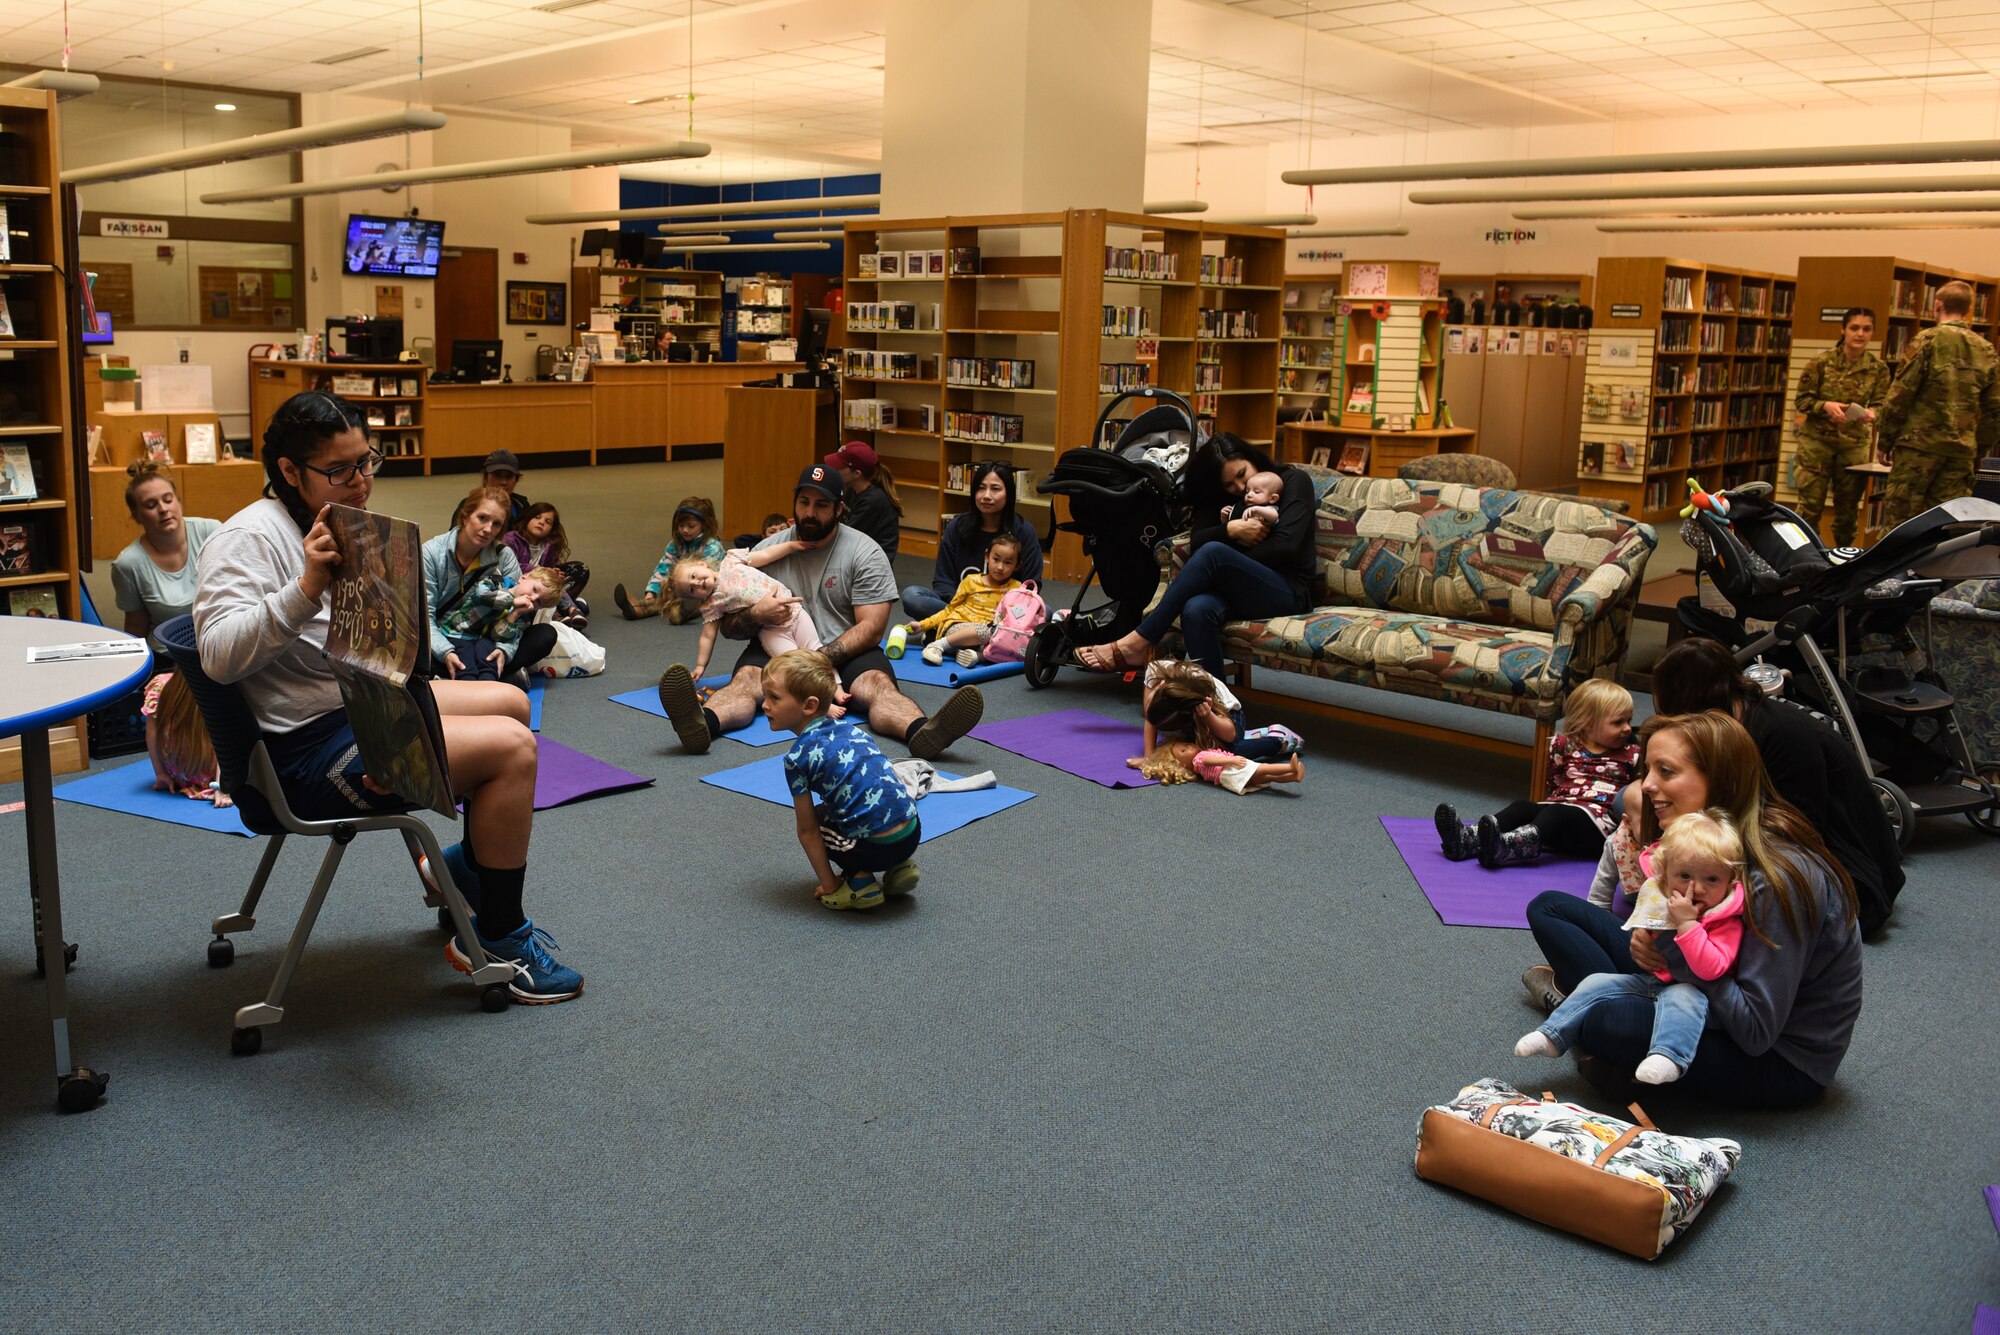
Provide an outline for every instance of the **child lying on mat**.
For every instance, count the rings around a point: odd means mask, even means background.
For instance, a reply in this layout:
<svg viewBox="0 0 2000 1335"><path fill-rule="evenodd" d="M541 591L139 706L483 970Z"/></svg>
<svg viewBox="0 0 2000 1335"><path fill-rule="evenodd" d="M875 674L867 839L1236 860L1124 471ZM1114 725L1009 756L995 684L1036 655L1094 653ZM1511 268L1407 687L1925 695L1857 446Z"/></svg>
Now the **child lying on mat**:
<svg viewBox="0 0 2000 1335"><path fill-rule="evenodd" d="M751 608L768 596L788 605L791 613L786 623L760 628L758 638L765 651L773 656L795 649L817 649L821 641L808 613L789 589L761 568L807 549L805 543L794 540L758 550L732 549L723 555L718 566L688 560L676 566L671 575L672 591L692 613L697 611L703 623L692 677L698 680L704 675L719 633L719 621L725 616Z"/></svg>
<svg viewBox="0 0 2000 1335"><path fill-rule="evenodd" d="M1233 692L1199 665L1187 660L1155 659L1147 665L1142 694L1142 752L1149 756L1159 748L1162 735L1193 740L1205 748L1224 749L1253 760L1274 760L1297 754L1302 748L1302 737L1280 724L1257 729L1247 729L1243 708Z"/></svg>
<svg viewBox="0 0 2000 1335"><path fill-rule="evenodd" d="M1305 773L1302 760L1295 755L1279 763L1257 762L1218 748L1205 748L1193 742L1172 741L1157 747L1142 758L1127 760L1128 766L1139 770L1146 777L1164 784L1184 783L1198 779L1241 795L1260 790L1276 782L1301 782Z"/></svg>
<svg viewBox="0 0 2000 1335"><path fill-rule="evenodd" d="M798 740L784 758L784 770L794 801L798 839L818 879L814 891L821 906L836 911L879 907L885 897L910 894L920 879L914 855L921 836L916 804L872 737L850 720L828 716L839 682L829 658L817 651L798 649L776 655L763 672L764 712L773 729L798 733ZM815 791L824 796L822 805L813 802Z"/></svg>
<svg viewBox="0 0 2000 1335"><path fill-rule="evenodd" d="M218 787L219 767L209 734L189 687L178 671L155 675L145 688L142 704L147 752L154 772L154 790L175 792L190 799L210 801L216 807L231 807L234 801Z"/></svg>
<svg viewBox="0 0 2000 1335"><path fill-rule="evenodd" d="M1738 830L1724 811L1689 812L1672 821L1653 850L1640 857L1653 866L1627 927L1650 926L1662 920L1649 915L1650 902L1664 902L1664 927L1671 930L1691 972L1706 982L1722 978L1735 963L1744 928L1744 849ZM1591 1010L1635 995L1655 1000L1650 1050L1634 1073L1641 1083L1663 1084L1678 1080L1692 1061L1709 1011L1706 993L1692 984L1675 982L1664 969L1657 974L1598 973L1585 978L1538 1029L1522 1037L1515 1046L1517 1056L1561 1055L1577 1038Z"/></svg>
<svg viewBox="0 0 2000 1335"><path fill-rule="evenodd" d="M996 615L1004 595L1022 585L1014 577L1021 556L1021 544L1015 534L1004 532L995 537L988 548L983 572L966 572L948 604L933 616L897 627L890 635L887 652L891 658L900 657L906 644L913 640L924 645L922 656L926 664L941 666L947 650L957 650L956 659L961 666L970 667L980 662L981 651L993 636Z"/></svg>

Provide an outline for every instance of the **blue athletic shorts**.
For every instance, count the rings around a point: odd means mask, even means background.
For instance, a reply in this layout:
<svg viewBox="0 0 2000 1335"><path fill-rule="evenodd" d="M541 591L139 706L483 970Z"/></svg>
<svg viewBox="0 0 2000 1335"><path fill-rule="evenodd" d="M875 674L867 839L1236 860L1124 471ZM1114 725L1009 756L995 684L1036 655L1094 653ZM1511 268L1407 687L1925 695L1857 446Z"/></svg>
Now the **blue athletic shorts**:
<svg viewBox="0 0 2000 1335"><path fill-rule="evenodd" d="M320 821L406 810L409 805L393 794L375 794L362 783L363 766L345 710L339 708L291 732L265 735L265 743L292 811L302 819Z"/></svg>

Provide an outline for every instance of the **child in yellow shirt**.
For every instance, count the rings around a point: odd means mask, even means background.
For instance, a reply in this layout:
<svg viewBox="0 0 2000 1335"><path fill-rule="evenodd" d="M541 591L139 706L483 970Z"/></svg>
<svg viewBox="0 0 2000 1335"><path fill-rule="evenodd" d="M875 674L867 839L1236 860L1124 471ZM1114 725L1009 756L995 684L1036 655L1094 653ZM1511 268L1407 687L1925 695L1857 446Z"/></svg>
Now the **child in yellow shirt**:
<svg viewBox="0 0 2000 1335"><path fill-rule="evenodd" d="M1020 560L1020 542L1012 533L1003 533L993 539L987 552L984 572L966 573L947 605L934 616L898 627L890 636L890 657L900 656L902 645L912 638L925 643L922 656L931 666L941 665L947 649L958 649L958 661L967 667L979 661L980 651L992 637L995 616L1004 595L1022 585L1013 577Z"/></svg>

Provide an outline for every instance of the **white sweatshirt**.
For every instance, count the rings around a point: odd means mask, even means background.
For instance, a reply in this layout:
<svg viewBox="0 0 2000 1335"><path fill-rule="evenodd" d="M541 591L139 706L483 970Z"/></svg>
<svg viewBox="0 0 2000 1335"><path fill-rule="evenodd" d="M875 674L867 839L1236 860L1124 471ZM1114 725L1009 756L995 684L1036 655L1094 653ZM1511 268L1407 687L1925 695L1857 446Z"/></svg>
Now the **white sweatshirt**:
<svg viewBox="0 0 2000 1335"><path fill-rule="evenodd" d="M279 501L262 498L231 517L209 539L201 554L194 618L203 669L213 680L240 683L250 708L265 732L287 733L343 706L342 695L323 654L329 624L326 599L311 600L298 584L305 570L302 533Z"/></svg>

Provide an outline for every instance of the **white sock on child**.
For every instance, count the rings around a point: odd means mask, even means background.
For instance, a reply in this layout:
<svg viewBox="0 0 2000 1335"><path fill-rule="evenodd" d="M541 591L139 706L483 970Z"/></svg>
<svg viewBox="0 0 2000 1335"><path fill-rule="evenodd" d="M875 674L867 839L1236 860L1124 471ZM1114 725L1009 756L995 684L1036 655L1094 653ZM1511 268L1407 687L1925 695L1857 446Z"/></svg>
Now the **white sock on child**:
<svg viewBox="0 0 2000 1335"><path fill-rule="evenodd" d="M925 645L922 651L922 658L928 665L937 666L942 665L947 646L941 637Z"/></svg>
<svg viewBox="0 0 2000 1335"><path fill-rule="evenodd" d="M1543 1056L1556 1057L1562 1055L1562 1050L1545 1034L1537 1029L1525 1035L1517 1041L1514 1049L1516 1056Z"/></svg>
<svg viewBox="0 0 2000 1335"><path fill-rule="evenodd" d="M1646 1057L1638 1066L1635 1072L1635 1078L1638 1082L1653 1085L1661 1085L1677 1081L1683 1073L1680 1067L1669 1058L1659 1054L1653 1054Z"/></svg>

